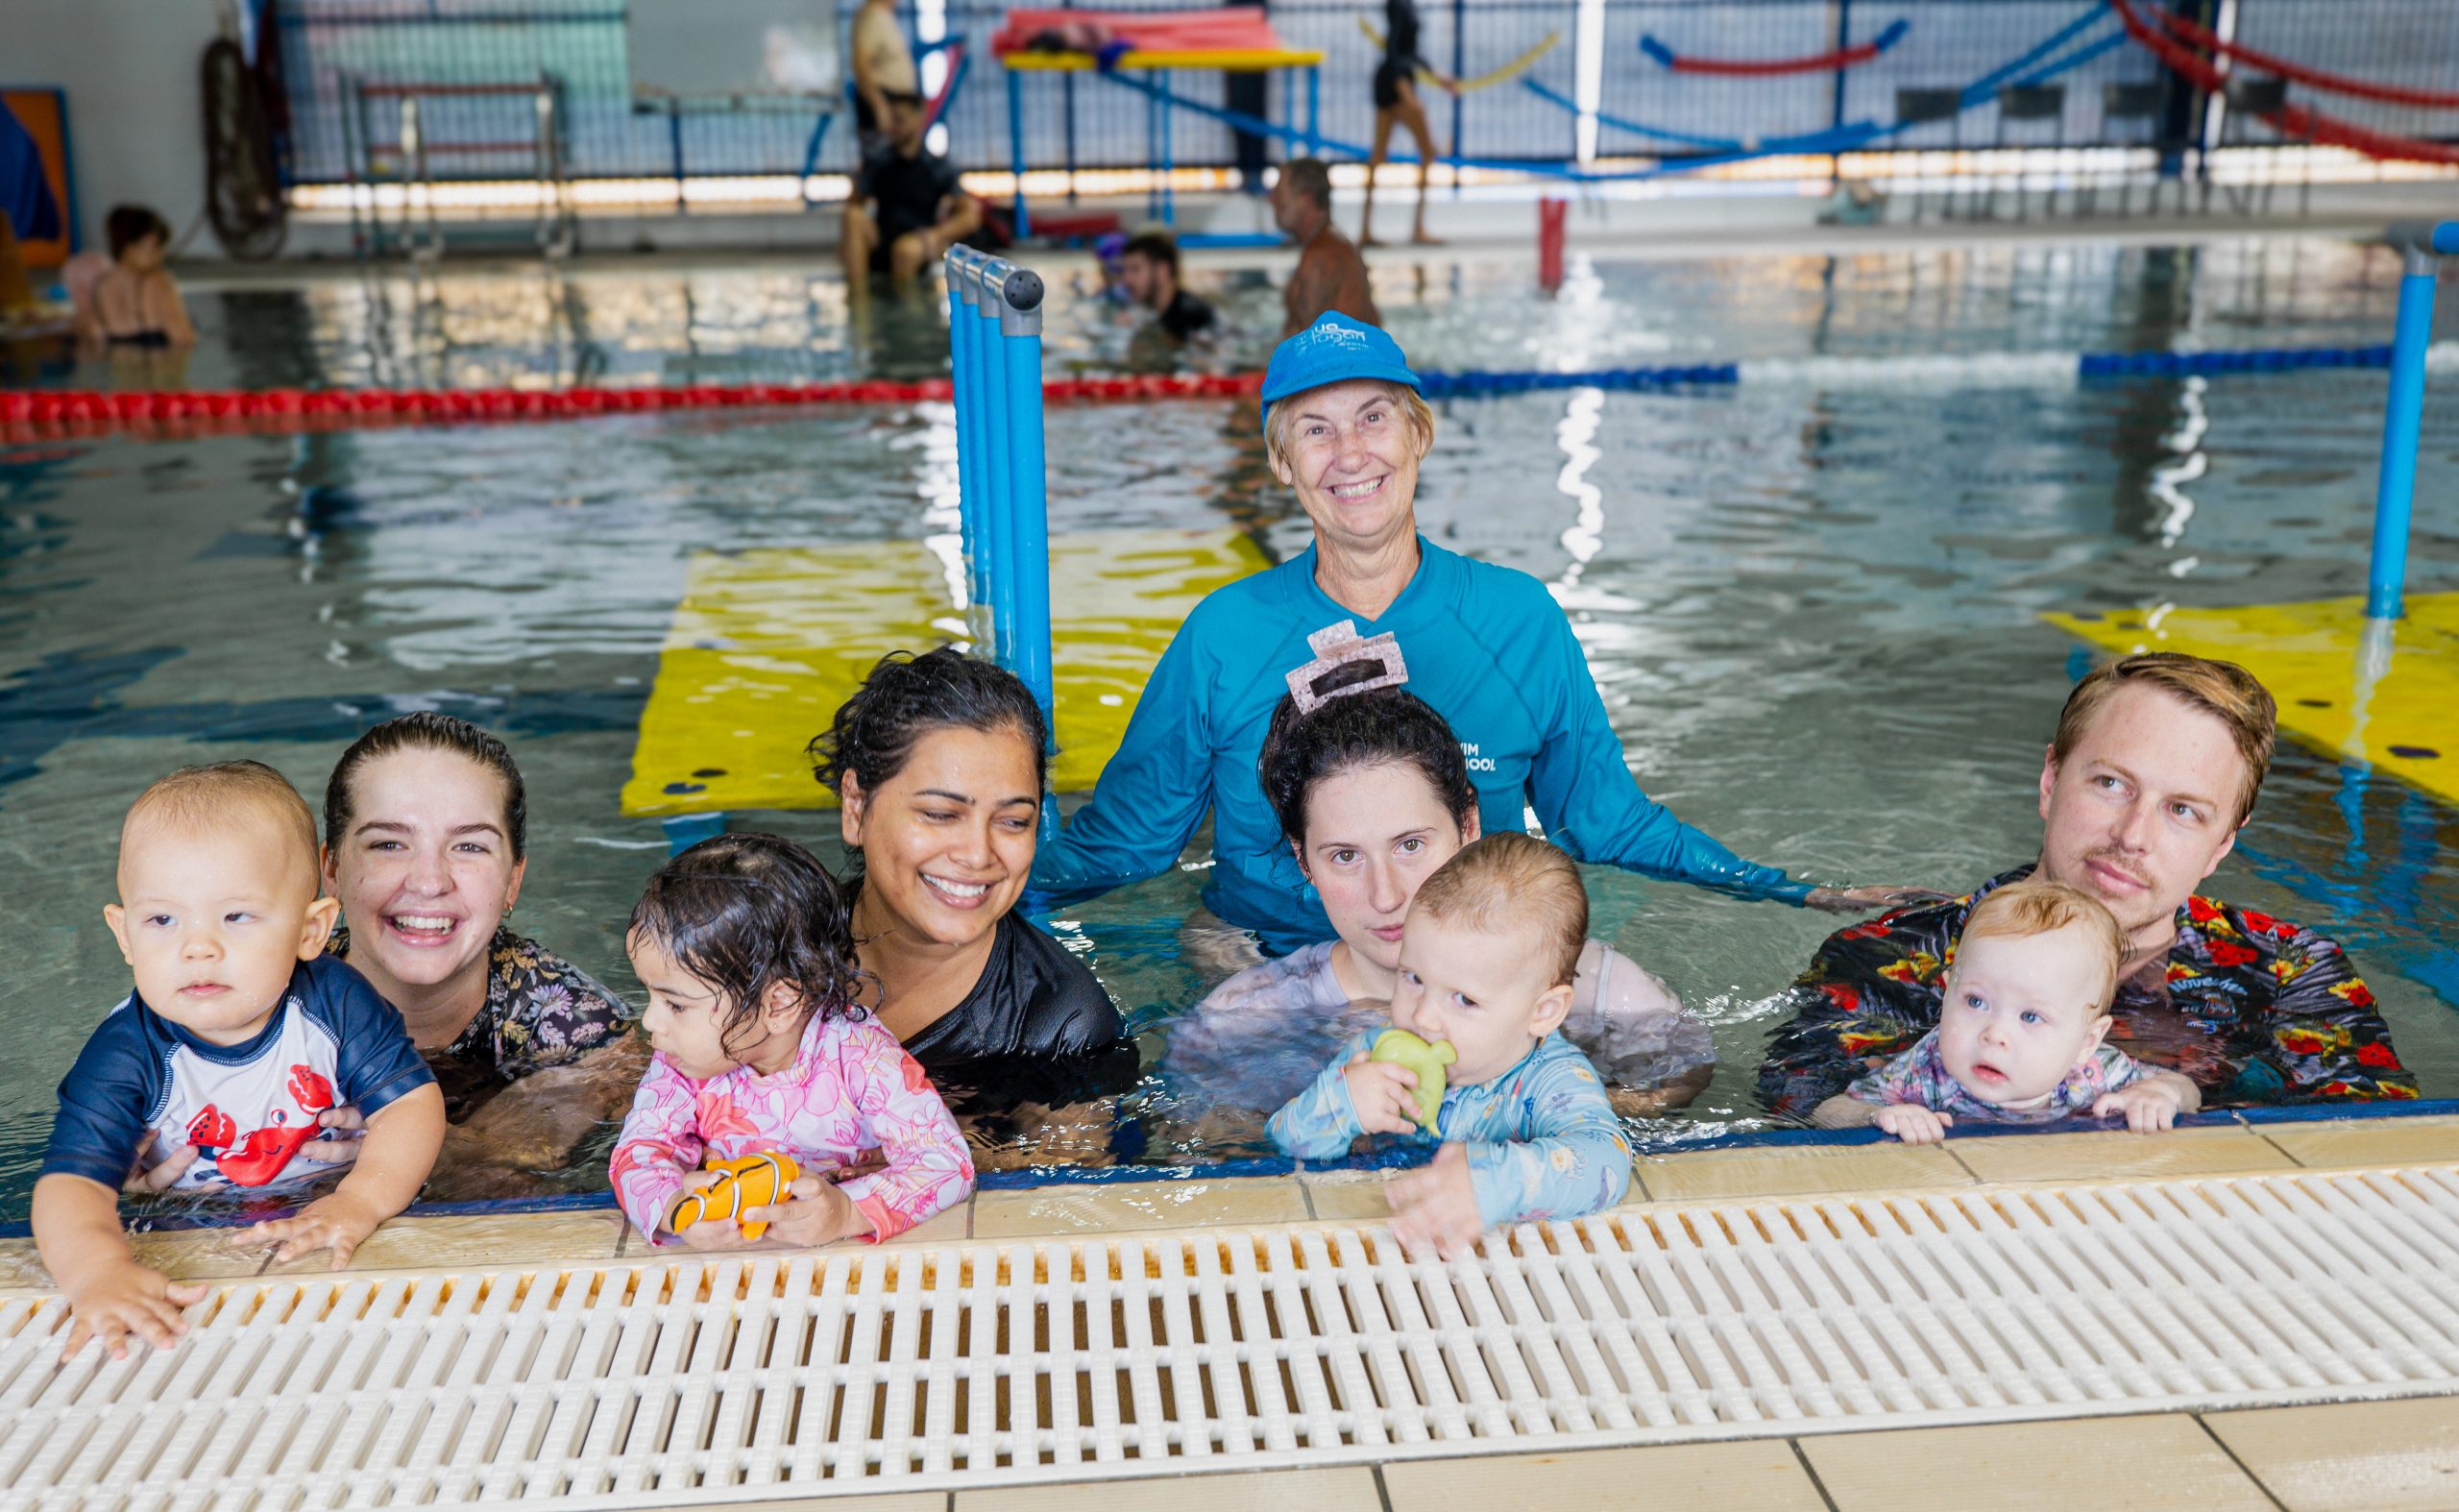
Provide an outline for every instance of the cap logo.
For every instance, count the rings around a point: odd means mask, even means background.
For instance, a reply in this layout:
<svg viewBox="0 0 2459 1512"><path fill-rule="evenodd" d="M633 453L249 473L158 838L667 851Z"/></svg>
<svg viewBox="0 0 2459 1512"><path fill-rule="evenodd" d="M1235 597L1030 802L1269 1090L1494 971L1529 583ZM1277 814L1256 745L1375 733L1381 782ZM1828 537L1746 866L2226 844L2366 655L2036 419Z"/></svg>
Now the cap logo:
<svg viewBox="0 0 2459 1512"><path fill-rule="evenodd" d="M1369 348L1368 331L1327 317L1309 331L1311 345L1330 345L1363 352Z"/></svg>

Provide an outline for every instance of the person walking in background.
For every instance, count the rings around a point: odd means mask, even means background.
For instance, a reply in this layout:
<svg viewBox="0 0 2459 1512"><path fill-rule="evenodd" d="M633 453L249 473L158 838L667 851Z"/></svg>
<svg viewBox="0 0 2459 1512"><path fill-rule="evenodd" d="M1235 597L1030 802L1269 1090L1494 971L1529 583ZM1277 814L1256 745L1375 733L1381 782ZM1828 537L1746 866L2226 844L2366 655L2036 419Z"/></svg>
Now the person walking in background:
<svg viewBox="0 0 2459 1512"><path fill-rule="evenodd" d="M1433 78L1447 90L1456 91L1456 83L1436 73L1421 55L1421 22L1414 0L1386 0L1385 52L1374 77L1375 123L1358 246L1371 247L1378 244L1373 231L1373 202L1377 175L1386 159L1395 126L1406 126L1418 146L1418 197L1411 240L1420 245L1438 244L1426 232L1424 220L1429 166L1435 158L1430 126L1417 86L1421 75Z"/></svg>
<svg viewBox="0 0 2459 1512"><path fill-rule="evenodd" d="M855 96L858 146L865 159L888 144L891 129L889 96L919 93L918 69L896 15L893 0L864 0L852 22L850 54Z"/></svg>

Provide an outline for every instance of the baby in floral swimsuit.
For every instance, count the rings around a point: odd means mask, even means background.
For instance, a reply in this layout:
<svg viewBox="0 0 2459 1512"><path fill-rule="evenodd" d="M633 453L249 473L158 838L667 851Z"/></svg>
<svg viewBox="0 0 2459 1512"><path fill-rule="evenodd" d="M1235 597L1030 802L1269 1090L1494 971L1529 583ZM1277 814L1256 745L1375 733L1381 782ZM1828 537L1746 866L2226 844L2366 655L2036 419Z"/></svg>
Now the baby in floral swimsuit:
<svg viewBox="0 0 2459 1512"><path fill-rule="evenodd" d="M2201 1103L2195 1084L2176 1073L2146 1067L2106 1041L2127 946L2119 925L2099 899L2064 884L2034 878L1997 889L1974 907L1947 964L1939 1025L1910 1048L1817 1107L1814 1120L1827 1128L1874 1124L1907 1143L1936 1142L1954 1122L2048 1122L2078 1113L2123 1116L2138 1132L2166 1128Z"/></svg>
<svg viewBox="0 0 2459 1512"><path fill-rule="evenodd" d="M770 835L722 835L686 850L652 878L629 923L626 950L650 1001L642 1021L654 1053L611 1159L611 1179L621 1208L652 1241L717 1250L746 1244L740 1224L768 1224L767 1236L795 1247L893 1236L964 1199L975 1179L965 1143L938 1093L896 1039L859 1005L857 960L846 899L823 866L802 847ZM790 1155L804 1171L780 1202L675 1230L672 1221L684 1198L718 1178L702 1163L772 1152Z"/></svg>

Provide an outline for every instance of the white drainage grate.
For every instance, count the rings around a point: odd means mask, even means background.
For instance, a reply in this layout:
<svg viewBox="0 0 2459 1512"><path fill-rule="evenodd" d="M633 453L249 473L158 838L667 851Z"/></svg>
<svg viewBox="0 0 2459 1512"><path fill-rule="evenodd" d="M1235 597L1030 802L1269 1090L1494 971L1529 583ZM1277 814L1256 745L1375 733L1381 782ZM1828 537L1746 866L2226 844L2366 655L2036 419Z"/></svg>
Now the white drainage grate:
<svg viewBox="0 0 2459 1512"><path fill-rule="evenodd" d="M1663 1207L1519 1231L1483 1262L1408 1264L1379 1232L1341 1227L1132 1235L445 1275L315 1276L227 1283L191 1314L195 1329L177 1351L55 1369L57 1297L0 1298L0 1505L15 1508L339 1508L442 1502L609 1508L1431 1456L2459 1391L2459 1170L2434 1168Z"/></svg>

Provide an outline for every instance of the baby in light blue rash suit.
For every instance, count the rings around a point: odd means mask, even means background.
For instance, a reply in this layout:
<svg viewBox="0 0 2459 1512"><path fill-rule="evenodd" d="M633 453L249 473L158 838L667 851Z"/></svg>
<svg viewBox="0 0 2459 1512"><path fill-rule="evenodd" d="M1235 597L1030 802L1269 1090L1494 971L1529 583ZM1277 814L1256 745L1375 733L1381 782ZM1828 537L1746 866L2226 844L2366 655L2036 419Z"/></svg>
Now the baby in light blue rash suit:
<svg viewBox="0 0 2459 1512"><path fill-rule="evenodd" d="M1378 1030L1362 1030L1310 1085L1274 1115L1268 1128L1278 1149L1301 1158L1338 1159L1360 1134L1386 1134L1443 1145L1431 1165L1392 1179L1393 1233L1411 1252L1427 1247L1446 1256L1467 1250L1488 1229L1524 1220L1582 1216L1617 1203L1628 1186L1633 1154L1595 1069L1558 1032L1572 1001L1572 980L1587 933L1587 900L1576 868L1564 853L1523 834L1489 835L1464 848L1424 884L1407 915L1390 1023L1455 1052L1432 1131L1420 1125L1416 1071L1368 1058Z"/></svg>

